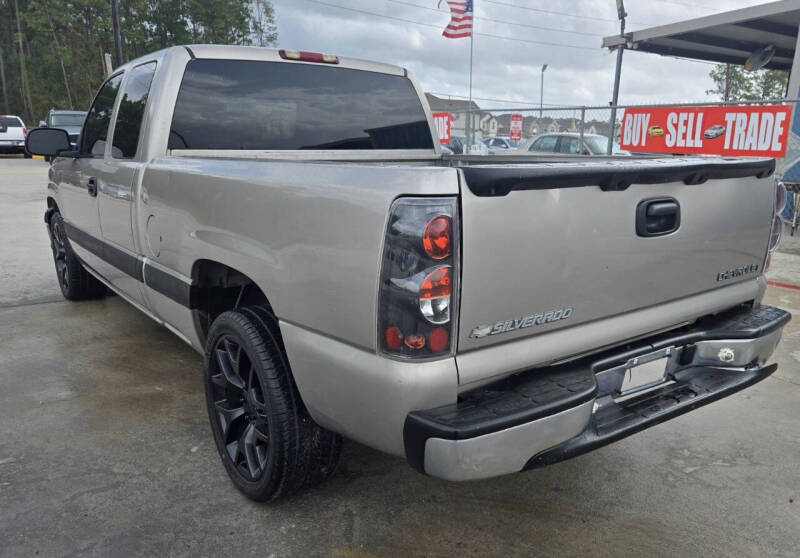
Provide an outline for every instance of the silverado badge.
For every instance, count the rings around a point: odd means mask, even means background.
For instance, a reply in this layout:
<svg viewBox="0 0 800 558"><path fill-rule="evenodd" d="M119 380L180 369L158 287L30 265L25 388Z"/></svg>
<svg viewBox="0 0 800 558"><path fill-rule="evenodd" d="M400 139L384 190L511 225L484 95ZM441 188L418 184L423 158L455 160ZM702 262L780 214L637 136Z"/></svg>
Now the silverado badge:
<svg viewBox="0 0 800 558"><path fill-rule="evenodd" d="M759 268L759 264L752 263L751 264L731 269L718 273L717 278L717 282L727 280L749 274L757 272Z"/></svg>
<svg viewBox="0 0 800 558"><path fill-rule="evenodd" d="M516 319L501 321L487 325L480 325L472 329L469 338L480 338L492 335L511 332L516 330L544 324L566 319L572 316L573 311L573 307L566 307L555 310L526 316Z"/></svg>

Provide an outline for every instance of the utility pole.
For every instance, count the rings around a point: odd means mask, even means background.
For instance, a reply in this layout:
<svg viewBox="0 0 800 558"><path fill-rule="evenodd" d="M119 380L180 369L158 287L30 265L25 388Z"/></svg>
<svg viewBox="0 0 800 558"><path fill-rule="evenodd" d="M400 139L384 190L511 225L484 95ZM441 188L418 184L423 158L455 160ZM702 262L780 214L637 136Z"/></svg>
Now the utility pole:
<svg viewBox="0 0 800 558"><path fill-rule="evenodd" d="M117 66L121 66L123 64L121 44L120 29L118 7L118 0L111 0L113 33L115 45L115 51L117 62Z"/></svg>
<svg viewBox="0 0 800 558"><path fill-rule="evenodd" d="M616 125L616 114L618 99L622 59L625 46L626 45L622 44L617 47L617 54L614 84L611 105L611 109L609 139L607 149L607 154L611 155L613 144ZM624 9L623 0L616 0L618 15L620 22L620 37L624 38L625 32L625 17L628 15Z"/></svg>
<svg viewBox="0 0 800 558"><path fill-rule="evenodd" d="M2 85L3 103L5 113L10 113L8 98L5 71L4 55L3 50L1 45L0 48L0 84Z"/></svg>
<svg viewBox="0 0 800 558"><path fill-rule="evenodd" d="M544 73L548 66L546 62L541 69L540 92L540 113L539 118L541 122L543 115L543 87Z"/></svg>

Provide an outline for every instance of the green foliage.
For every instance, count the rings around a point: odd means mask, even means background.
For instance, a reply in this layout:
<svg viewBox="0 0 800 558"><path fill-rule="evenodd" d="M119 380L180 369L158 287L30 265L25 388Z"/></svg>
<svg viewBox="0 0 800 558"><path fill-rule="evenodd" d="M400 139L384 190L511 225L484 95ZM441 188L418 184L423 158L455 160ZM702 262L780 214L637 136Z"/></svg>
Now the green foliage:
<svg viewBox="0 0 800 558"><path fill-rule="evenodd" d="M717 64L710 72L710 76L714 82L716 88L706 91L707 94L716 96L723 101L756 100L784 98L788 76L786 72L779 70L764 70L753 72L746 71L742 66L735 65Z"/></svg>
<svg viewBox="0 0 800 558"><path fill-rule="evenodd" d="M0 0L0 113L19 114L31 128L52 108L87 109L104 78L103 53L114 54L114 46L110 0ZM123 57L127 61L156 50L175 45L197 43L234 44L265 46L274 45L277 40L274 9L270 0L118 0ZM20 54L17 14L20 22L22 49ZM22 63L26 71L23 80Z"/></svg>

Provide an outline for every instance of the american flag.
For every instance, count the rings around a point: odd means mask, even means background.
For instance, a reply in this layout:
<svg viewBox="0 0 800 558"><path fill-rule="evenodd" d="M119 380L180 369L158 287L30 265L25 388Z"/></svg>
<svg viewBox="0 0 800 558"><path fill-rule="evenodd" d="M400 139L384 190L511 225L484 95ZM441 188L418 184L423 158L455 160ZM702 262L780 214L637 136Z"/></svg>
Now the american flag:
<svg viewBox="0 0 800 558"><path fill-rule="evenodd" d="M473 18L473 0L445 0L450 9L451 15L451 20L441 35L447 38L463 38L471 36L472 32ZM440 6L442 0L439 3Z"/></svg>

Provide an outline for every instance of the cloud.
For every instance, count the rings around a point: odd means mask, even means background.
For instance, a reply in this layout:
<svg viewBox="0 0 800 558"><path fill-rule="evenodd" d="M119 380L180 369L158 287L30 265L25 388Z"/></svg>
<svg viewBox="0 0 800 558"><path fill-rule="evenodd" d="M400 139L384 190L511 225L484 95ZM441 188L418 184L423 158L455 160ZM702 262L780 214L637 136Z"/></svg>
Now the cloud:
<svg viewBox="0 0 800 558"><path fill-rule="evenodd" d="M498 107L510 104L506 100L538 106L542 63L546 63L544 102L551 105L607 105L611 97L616 56L600 48L602 37L619 32L614 3L609 0L519 0L475 0L477 33L577 47L536 44L475 35L473 56L473 97L499 101L479 100L481 107ZM412 71L426 91L454 95L467 95L469 87L469 39L445 39L440 33L450 19L445 7L436 10L436 0L321 0L325 5L307 0L274 0L280 46L375 60L403 66ZM620 98L622 104L708 100L705 90L711 88L709 64L628 51L624 54ZM691 0L627 0L628 31L668 23L761 3L760 0L706 0L699 6ZM506 4L582 16L571 17L513 7ZM396 19L362 13L371 12Z"/></svg>

